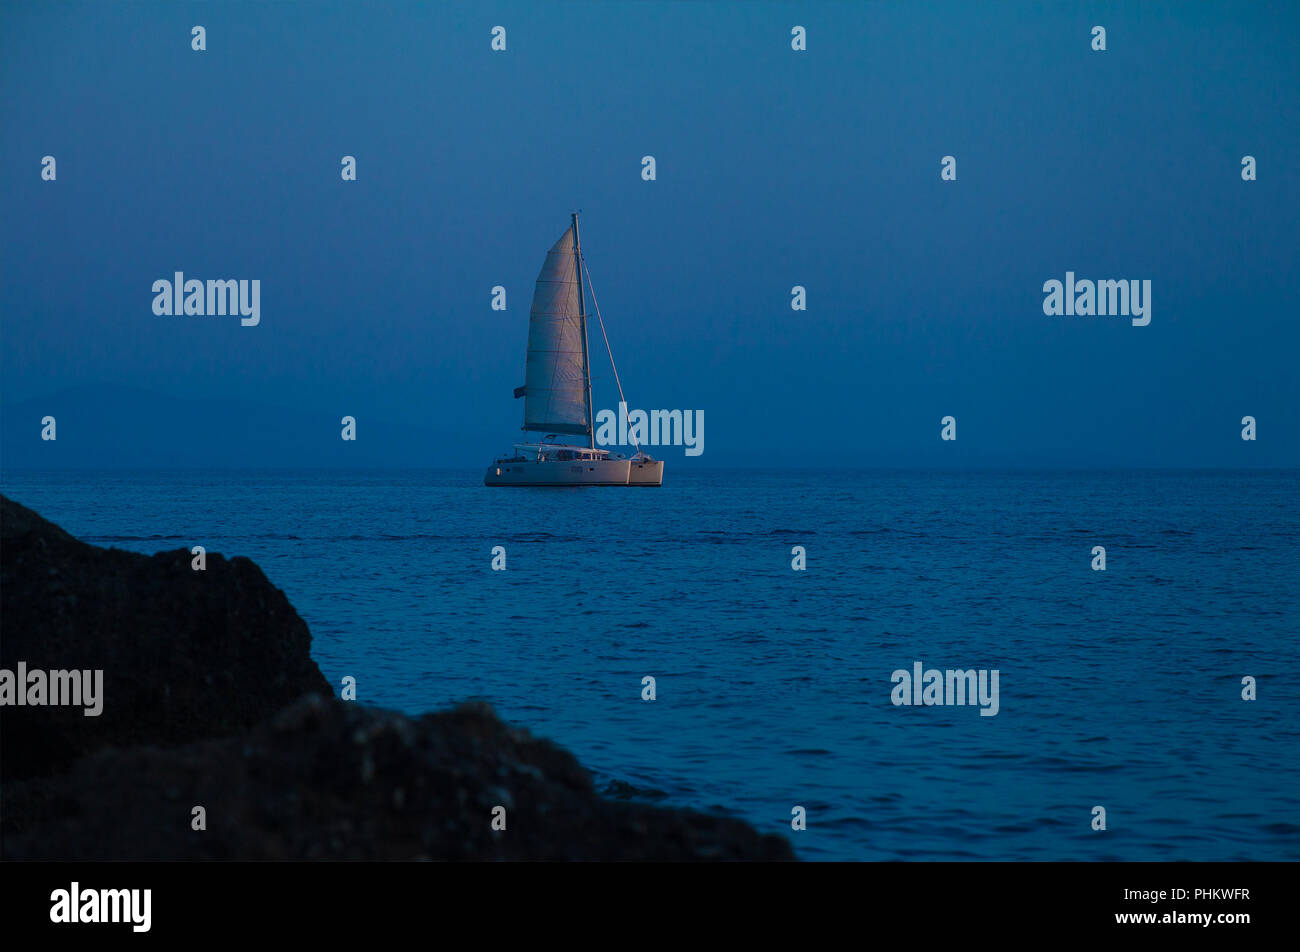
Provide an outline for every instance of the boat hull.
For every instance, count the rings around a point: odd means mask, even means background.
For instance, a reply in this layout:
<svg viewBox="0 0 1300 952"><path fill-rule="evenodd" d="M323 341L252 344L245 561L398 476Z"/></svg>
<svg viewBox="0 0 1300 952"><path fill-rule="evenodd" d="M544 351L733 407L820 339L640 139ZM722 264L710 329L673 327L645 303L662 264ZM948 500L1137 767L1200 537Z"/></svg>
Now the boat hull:
<svg viewBox="0 0 1300 952"><path fill-rule="evenodd" d="M484 485L489 486L625 486L629 484L630 464L628 460L595 459L591 460L548 460L505 461L491 465L485 474Z"/></svg>
<svg viewBox="0 0 1300 952"><path fill-rule="evenodd" d="M630 460L630 466L628 486L652 486L657 487L662 485L664 462L660 460Z"/></svg>

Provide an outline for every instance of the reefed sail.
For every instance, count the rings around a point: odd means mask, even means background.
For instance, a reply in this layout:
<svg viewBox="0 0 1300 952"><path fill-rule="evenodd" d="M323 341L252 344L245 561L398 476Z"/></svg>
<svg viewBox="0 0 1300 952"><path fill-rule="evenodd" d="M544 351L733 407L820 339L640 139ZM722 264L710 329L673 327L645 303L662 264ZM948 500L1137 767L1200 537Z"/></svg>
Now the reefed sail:
<svg viewBox="0 0 1300 952"><path fill-rule="evenodd" d="M590 424L585 315L575 259L574 232L571 225L549 251L536 283L530 314L524 393L524 430L563 434L587 435L591 433Z"/></svg>

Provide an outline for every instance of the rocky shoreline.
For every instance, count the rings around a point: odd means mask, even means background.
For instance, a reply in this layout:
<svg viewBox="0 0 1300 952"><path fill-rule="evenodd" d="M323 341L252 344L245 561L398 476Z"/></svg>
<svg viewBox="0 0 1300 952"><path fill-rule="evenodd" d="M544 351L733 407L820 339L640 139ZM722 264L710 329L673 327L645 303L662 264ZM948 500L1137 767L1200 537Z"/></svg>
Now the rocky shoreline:
<svg viewBox="0 0 1300 952"><path fill-rule="evenodd" d="M789 842L734 819L603 796L575 758L560 747L501 721L485 704L469 704L415 718L336 699L310 656L310 631L285 597L251 560L208 553L204 572L194 571L186 549L149 556L84 544L35 513L0 495L0 669L103 670L102 711L91 717L81 705L0 706L0 856L9 860L698 860L793 860Z"/></svg>

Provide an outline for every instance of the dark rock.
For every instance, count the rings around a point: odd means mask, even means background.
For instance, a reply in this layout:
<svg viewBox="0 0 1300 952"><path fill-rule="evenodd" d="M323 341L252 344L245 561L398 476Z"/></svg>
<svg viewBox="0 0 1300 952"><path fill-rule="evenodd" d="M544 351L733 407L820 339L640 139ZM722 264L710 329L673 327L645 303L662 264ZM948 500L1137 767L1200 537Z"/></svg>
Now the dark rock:
<svg viewBox="0 0 1300 952"><path fill-rule="evenodd" d="M789 843L738 820L600 797L587 773L567 751L500 721L486 705L466 705L416 719L335 699L309 655L310 637L304 622L250 560L209 555L205 574L192 572L186 550L148 556L87 546L18 504L0 499L0 667L105 669L105 710L99 718L84 717L81 708L0 708L4 809L0 822L0 855L11 860L324 859L793 859ZM506 830L492 830L492 807L506 808ZM195 805L206 810L206 830L191 829ZM624 785L609 791L625 798L634 790Z"/></svg>
<svg viewBox="0 0 1300 952"><path fill-rule="evenodd" d="M190 553L183 549L149 556L85 544L19 504L0 495L0 667L13 670L21 660L31 669L103 669L103 709L100 715L88 718L81 707L5 707L0 722L0 781L47 773L67 766L75 758L114 744L176 744L242 732L308 692L329 693L329 687L310 655L310 631L285 597L251 560L207 553L206 571L192 571Z"/></svg>
<svg viewBox="0 0 1300 952"><path fill-rule="evenodd" d="M669 796L666 792L652 788L640 788L622 780L615 779L608 782L604 788L600 791L602 795L613 799L626 800L656 801L665 799Z"/></svg>
<svg viewBox="0 0 1300 952"><path fill-rule="evenodd" d="M169 750L153 748L105 752L82 760L67 776L26 782L6 791L5 854L8 859L108 860L233 859L565 859L570 860L791 859L790 845L780 836L760 836L742 821L601 798L594 790L589 774L565 750L503 723L485 705L469 705L416 718L313 695L294 704L244 738L211 741ZM191 830L191 809L205 807L207 830ZM506 807L506 830L492 830L492 808Z"/></svg>

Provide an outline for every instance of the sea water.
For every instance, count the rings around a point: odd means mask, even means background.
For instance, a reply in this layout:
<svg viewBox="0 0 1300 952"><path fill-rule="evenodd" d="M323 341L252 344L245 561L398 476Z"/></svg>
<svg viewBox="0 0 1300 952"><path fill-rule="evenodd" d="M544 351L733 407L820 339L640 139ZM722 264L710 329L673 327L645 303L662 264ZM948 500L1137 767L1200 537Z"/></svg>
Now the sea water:
<svg viewBox="0 0 1300 952"><path fill-rule="evenodd" d="M479 471L3 472L3 492L90 543L147 552L195 546L254 559L311 627L313 657L336 689L351 675L360 702L418 714L472 697L487 699L503 717L567 747L593 772L598 786L668 805L724 812L788 837L804 859L1300 859L1300 475L1293 471L938 472L685 470L670 463L661 489L487 489ZM999 671L997 715L974 706L893 704L891 674L921 663L925 668ZM807 830L790 829L795 807L806 810ZM1106 830L1093 830L1094 806L1106 808ZM1257 699L1242 699L1244 677L1255 678ZM1106 570L1094 571L1096 545L1106 548ZM496 546L504 548L504 572L491 569ZM793 570L795 546L804 547L806 569ZM655 700L643 700L644 678L655 678Z"/></svg>

